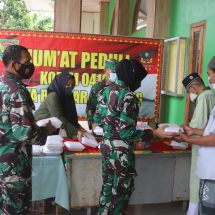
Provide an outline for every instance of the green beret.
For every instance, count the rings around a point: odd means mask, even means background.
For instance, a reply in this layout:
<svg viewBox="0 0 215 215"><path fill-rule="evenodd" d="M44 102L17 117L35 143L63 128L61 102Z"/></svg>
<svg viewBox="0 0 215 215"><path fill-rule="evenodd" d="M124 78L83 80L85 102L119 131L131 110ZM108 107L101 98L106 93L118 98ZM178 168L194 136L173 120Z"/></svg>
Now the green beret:
<svg viewBox="0 0 215 215"><path fill-rule="evenodd" d="M116 68L118 64L118 61L113 59L108 59L107 61L106 59L105 68L106 69L112 70L110 71L113 73L117 72L116 71Z"/></svg>

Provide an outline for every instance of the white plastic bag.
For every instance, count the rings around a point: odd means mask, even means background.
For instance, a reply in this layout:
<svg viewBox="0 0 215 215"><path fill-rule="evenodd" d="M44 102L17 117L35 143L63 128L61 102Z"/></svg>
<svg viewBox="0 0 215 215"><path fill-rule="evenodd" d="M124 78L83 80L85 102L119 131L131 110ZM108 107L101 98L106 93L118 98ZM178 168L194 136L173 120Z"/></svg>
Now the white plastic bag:
<svg viewBox="0 0 215 215"><path fill-rule="evenodd" d="M54 140L59 141L63 141L63 138L59 135L52 135L47 137L47 141L53 141L51 140L56 141Z"/></svg>
<svg viewBox="0 0 215 215"><path fill-rule="evenodd" d="M41 155L43 151L43 146L37 145L32 145L32 154L35 155Z"/></svg>
<svg viewBox="0 0 215 215"><path fill-rule="evenodd" d="M98 126L97 125L93 131L96 135L101 136L103 136L104 132L102 127Z"/></svg>
<svg viewBox="0 0 215 215"><path fill-rule="evenodd" d="M176 141L172 140L170 144L173 148L178 149L184 149L184 150L188 148L188 143L184 142L180 142L180 143Z"/></svg>
<svg viewBox="0 0 215 215"><path fill-rule="evenodd" d="M43 149L43 153L46 155L51 155L49 156L54 155L59 155L63 152L63 148L59 150L52 150L48 149L46 145L44 145Z"/></svg>
<svg viewBox="0 0 215 215"><path fill-rule="evenodd" d="M53 126L58 129L59 128L61 127L62 123L57 117L50 117L52 118L48 118L37 121L36 124L40 127L44 127L48 124L49 120Z"/></svg>
<svg viewBox="0 0 215 215"><path fill-rule="evenodd" d="M137 121L136 129L138 130L142 130L153 129L145 122L141 121Z"/></svg>
<svg viewBox="0 0 215 215"><path fill-rule="evenodd" d="M82 138L81 142L85 145L95 148L97 148L99 144L98 143L93 135L89 133L85 133L83 137Z"/></svg>
<svg viewBox="0 0 215 215"><path fill-rule="evenodd" d="M164 125L169 127L164 128L166 129L163 130L166 132L177 133L184 132L183 128L175 124L160 124L159 127L164 126Z"/></svg>
<svg viewBox="0 0 215 215"><path fill-rule="evenodd" d="M85 146L79 142L73 141L65 141L64 144L68 149L68 150L73 151L83 151L85 148Z"/></svg>

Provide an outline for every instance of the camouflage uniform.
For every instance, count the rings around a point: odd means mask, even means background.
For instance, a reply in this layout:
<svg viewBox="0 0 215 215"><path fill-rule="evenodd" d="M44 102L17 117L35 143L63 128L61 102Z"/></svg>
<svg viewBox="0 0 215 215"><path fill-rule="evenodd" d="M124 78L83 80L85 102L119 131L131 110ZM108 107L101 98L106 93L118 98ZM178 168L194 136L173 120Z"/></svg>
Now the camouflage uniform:
<svg viewBox="0 0 215 215"><path fill-rule="evenodd" d="M148 130L146 131L136 131L136 119L138 115L138 100L128 87L126 87L122 81L116 79L116 82L103 89L99 94L98 99L98 104L94 118L94 122L102 126L104 130L104 137L100 149L103 156L102 166L103 182L102 190L100 195L99 208L99 214L106 215L119 215L123 213L127 206L134 187L134 176L136 175L134 153L133 155L134 147L133 142L143 140L148 141L153 138L152 132Z"/></svg>
<svg viewBox="0 0 215 215"><path fill-rule="evenodd" d="M5 72L0 78L0 214L8 215L19 214L27 215L31 213L29 211L31 203L31 162L32 158L31 149L31 144L40 144L44 142L46 138L46 129L40 129L35 123L32 111L34 105L29 93L24 84L15 75Z"/></svg>
<svg viewBox="0 0 215 215"><path fill-rule="evenodd" d="M93 116L96 110L97 102L97 98L98 94L102 89L108 85L106 81L107 80L103 80L99 82L92 86L87 103L86 110L87 118L90 130L91 129L92 129L93 120Z"/></svg>

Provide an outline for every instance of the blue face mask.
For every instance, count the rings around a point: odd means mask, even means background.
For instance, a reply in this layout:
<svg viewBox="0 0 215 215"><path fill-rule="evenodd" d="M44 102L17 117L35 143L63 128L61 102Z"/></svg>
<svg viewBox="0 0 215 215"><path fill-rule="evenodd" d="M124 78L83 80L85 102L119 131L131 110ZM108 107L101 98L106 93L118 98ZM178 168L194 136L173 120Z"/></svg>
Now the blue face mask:
<svg viewBox="0 0 215 215"><path fill-rule="evenodd" d="M110 73L110 75L109 79L111 82L115 82L117 78L117 77L116 73Z"/></svg>
<svg viewBox="0 0 215 215"><path fill-rule="evenodd" d="M73 93L74 87L66 87L65 90L65 92L67 96L71 96Z"/></svg>

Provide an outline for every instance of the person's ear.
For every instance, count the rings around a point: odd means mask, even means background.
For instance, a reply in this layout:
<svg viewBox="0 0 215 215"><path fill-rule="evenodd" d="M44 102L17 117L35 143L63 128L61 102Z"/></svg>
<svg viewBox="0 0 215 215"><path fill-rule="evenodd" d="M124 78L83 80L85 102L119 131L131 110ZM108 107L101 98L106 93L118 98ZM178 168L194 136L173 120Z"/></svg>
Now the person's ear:
<svg viewBox="0 0 215 215"><path fill-rule="evenodd" d="M15 71L19 69L20 65L17 63L13 61L11 62L11 66Z"/></svg>
<svg viewBox="0 0 215 215"><path fill-rule="evenodd" d="M198 88L195 86L193 86L192 89L192 93L197 94L198 94Z"/></svg>
<svg viewBox="0 0 215 215"><path fill-rule="evenodd" d="M14 67L15 69L15 62L13 62L11 64L13 69Z"/></svg>
<svg viewBox="0 0 215 215"><path fill-rule="evenodd" d="M215 72L213 72L211 78L213 80L209 80L212 81L214 84L215 82Z"/></svg>

